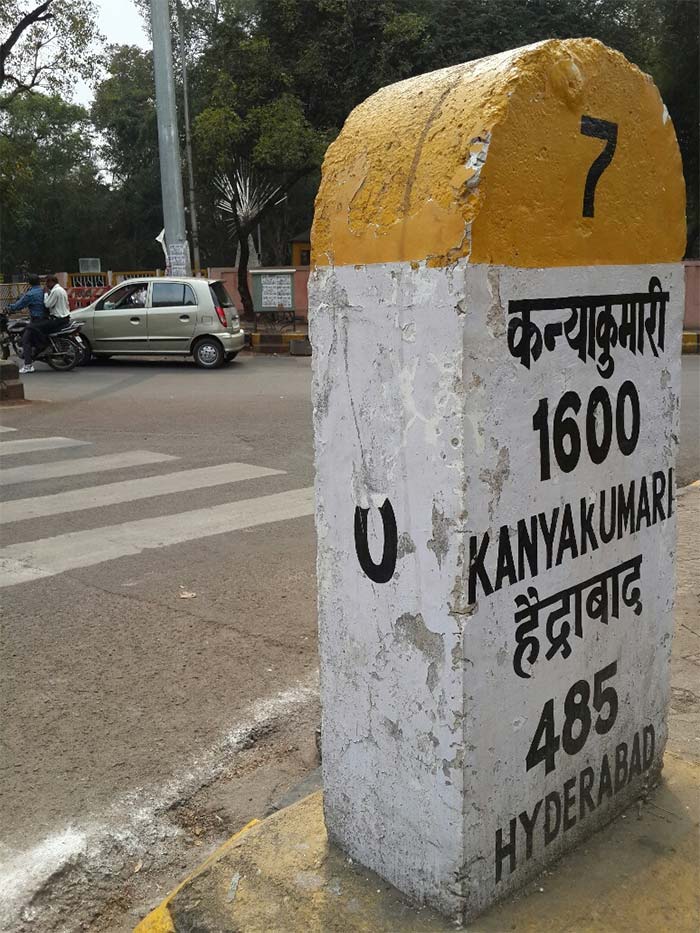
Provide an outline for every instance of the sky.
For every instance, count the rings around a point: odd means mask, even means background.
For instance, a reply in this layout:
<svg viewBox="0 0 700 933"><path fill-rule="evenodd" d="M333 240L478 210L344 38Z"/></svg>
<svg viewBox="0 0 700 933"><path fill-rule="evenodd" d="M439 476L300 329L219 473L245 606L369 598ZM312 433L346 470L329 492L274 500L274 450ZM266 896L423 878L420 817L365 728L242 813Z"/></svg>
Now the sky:
<svg viewBox="0 0 700 933"><path fill-rule="evenodd" d="M100 30L107 38L111 42L126 44L135 44L145 48L147 44L147 40L140 15L131 0L94 0L100 11L98 22Z"/></svg>
<svg viewBox="0 0 700 933"><path fill-rule="evenodd" d="M142 20L134 4L129 0L95 0L95 4L99 9L98 27L109 43L131 44L146 48L148 44L148 40L143 28ZM85 105L90 103L93 95L90 87L82 82L76 87L75 96L76 101Z"/></svg>

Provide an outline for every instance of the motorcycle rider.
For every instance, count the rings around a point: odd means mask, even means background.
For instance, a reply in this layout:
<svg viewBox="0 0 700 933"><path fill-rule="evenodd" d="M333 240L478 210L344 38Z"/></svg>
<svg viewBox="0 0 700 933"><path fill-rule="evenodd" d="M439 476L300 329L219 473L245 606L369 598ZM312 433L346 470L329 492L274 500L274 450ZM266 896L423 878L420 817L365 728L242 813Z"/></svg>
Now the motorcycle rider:
<svg viewBox="0 0 700 933"><path fill-rule="evenodd" d="M45 283L46 291L44 297L45 306L49 313L50 319L40 325L41 332L46 335L61 329L67 325L70 313L69 302L66 290L60 285L57 275L53 273L46 276Z"/></svg>
<svg viewBox="0 0 700 933"><path fill-rule="evenodd" d="M28 308L30 320L22 335L22 351L24 364L18 371L22 374L34 372L33 359L33 344L39 330L36 326L48 319L48 312L45 306L43 289L41 288L39 276L31 273L27 278L28 288L18 300L8 306L8 310L12 312Z"/></svg>

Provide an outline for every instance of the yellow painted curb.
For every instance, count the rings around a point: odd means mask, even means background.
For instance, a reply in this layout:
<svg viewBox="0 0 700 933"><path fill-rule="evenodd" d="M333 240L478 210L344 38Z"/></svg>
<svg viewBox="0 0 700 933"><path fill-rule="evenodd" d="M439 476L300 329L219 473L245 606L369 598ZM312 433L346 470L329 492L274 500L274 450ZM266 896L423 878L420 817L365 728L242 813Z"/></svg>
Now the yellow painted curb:
<svg viewBox="0 0 700 933"><path fill-rule="evenodd" d="M682 341L682 353L700 353L700 332L684 331Z"/></svg>
<svg viewBox="0 0 700 933"><path fill-rule="evenodd" d="M251 343L254 345L260 345L262 337L274 338L278 342L287 344L293 340L301 339L305 339L309 336L306 333L289 332L285 333L251 333Z"/></svg>
<svg viewBox="0 0 700 933"><path fill-rule="evenodd" d="M259 823L258 819L253 819L218 848L174 889L167 895L165 899L134 928L134 933L175 933L175 929L168 905L178 892L223 855L250 829Z"/></svg>
<svg viewBox="0 0 700 933"><path fill-rule="evenodd" d="M175 933L175 929L173 921L166 902L156 908L141 921L135 929L134 933Z"/></svg>
<svg viewBox="0 0 700 933"><path fill-rule="evenodd" d="M169 906L166 901L137 927L138 933L183 933L188 930L264 933L451 933L455 925L428 908L411 909L397 890L360 865L353 865L344 853L329 842L324 821L322 795L319 791L267 818L235 846L235 837L209 860L207 875L181 893ZM698 897L697 850L697 793L700 765L667 753L663 780L640 809L633 808L564 857L516 896L501 900L464 929L477 933L501 933L511 929L523 933L611 933L656 933L672 929L676 933L697 933ZM232 880L236 878L235 901L230 896Z"/></svg>

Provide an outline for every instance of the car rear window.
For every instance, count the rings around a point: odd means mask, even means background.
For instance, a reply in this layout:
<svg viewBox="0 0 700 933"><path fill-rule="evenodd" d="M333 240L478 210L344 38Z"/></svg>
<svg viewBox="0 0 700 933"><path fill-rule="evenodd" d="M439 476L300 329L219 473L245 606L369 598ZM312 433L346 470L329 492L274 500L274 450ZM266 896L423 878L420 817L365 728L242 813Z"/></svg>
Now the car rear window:
<svg viewBox="0 0 700 933"><path fill-rule="evenodd" d="M212 297L215 303L221 307L225 308L234 307L234 303L223 282L217 281L209 285L212 293Z"/></svg>
<svg viewBox="0 0 700 933"><path fill-rule="evenodd" d="M152 290L152 298L151 303L152 307L191 306L195 304L194 294L189 286L181 283L167 282L153 283Z"/></svg>

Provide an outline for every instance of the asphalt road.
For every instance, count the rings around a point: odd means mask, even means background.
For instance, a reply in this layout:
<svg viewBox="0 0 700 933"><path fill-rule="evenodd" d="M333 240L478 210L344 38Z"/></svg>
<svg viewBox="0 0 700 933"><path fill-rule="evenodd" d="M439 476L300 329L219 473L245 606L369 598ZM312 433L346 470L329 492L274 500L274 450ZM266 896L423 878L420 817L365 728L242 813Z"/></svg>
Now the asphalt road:
<svg viewBox="0 0 700 933"><path fill-rule="evenodd" d="M43 567L68 570L28 582L4 566L2 657L2 807L0 925L15 929L17 906L24 904L26 929L53 929L47 902L66 904L56 928L115 928L114 916L103 917L101 902L113 895L116 875L121 907L148 896L147 869L163 869L167 881L151 886L155 893L203 855L201 849L242 825L315 765L316 688L315 541L309 488L313 480L309 359L244 356L223 371L201 372L188 362L112 361L66 374L38 371L24 381L32 406L3 409L0 423L18 430L0 435L2 482L23 471L68 470L85 460L146 453L178 459L105 469L109 460L81 466L100 470L3 485L3 503L29 499L25 506L4 505L1 513L3 557L36 558ZM216 778L237 781L241 760L252 768L250 784L223 802L205 801L194 816L187 812L193 798ZM192 470L188 489L159 495L148 477L168 490L166 475ZM56 437L85 444L30 451L31 439ZM89 487L119 483L108 505L96 504ZM268 742L258 769L249 763L251 746L258 752ZM178 849L172 840L183 834L191 841ZM47 515L72 501L76 510ZM293 739L286 734L291 720L297 725ZM70 897L81 904L76 917ZM169 543L188 533L190 541ZM136 554L145 539L151 547Z"/></svg>
<svg viewBox="0 0 700 933"><path fill-rule="evenodd" d="M318 719L314 557L315 545L310 490L313 480L309 360L244 355L227 369L207 374L187 362L114 360L67 374L39 371L24 381L32 406L4 408L0 423L15 430L0 434L3 502L2 512L3 604L1 717L3 822L0 838L0 930L127 930L160 893L215 845L264 809L317 764L313 732ZM700 478L700 357L684 357L679 484ZM33 578L26 564L42 567L45 576Z"/></svg>

